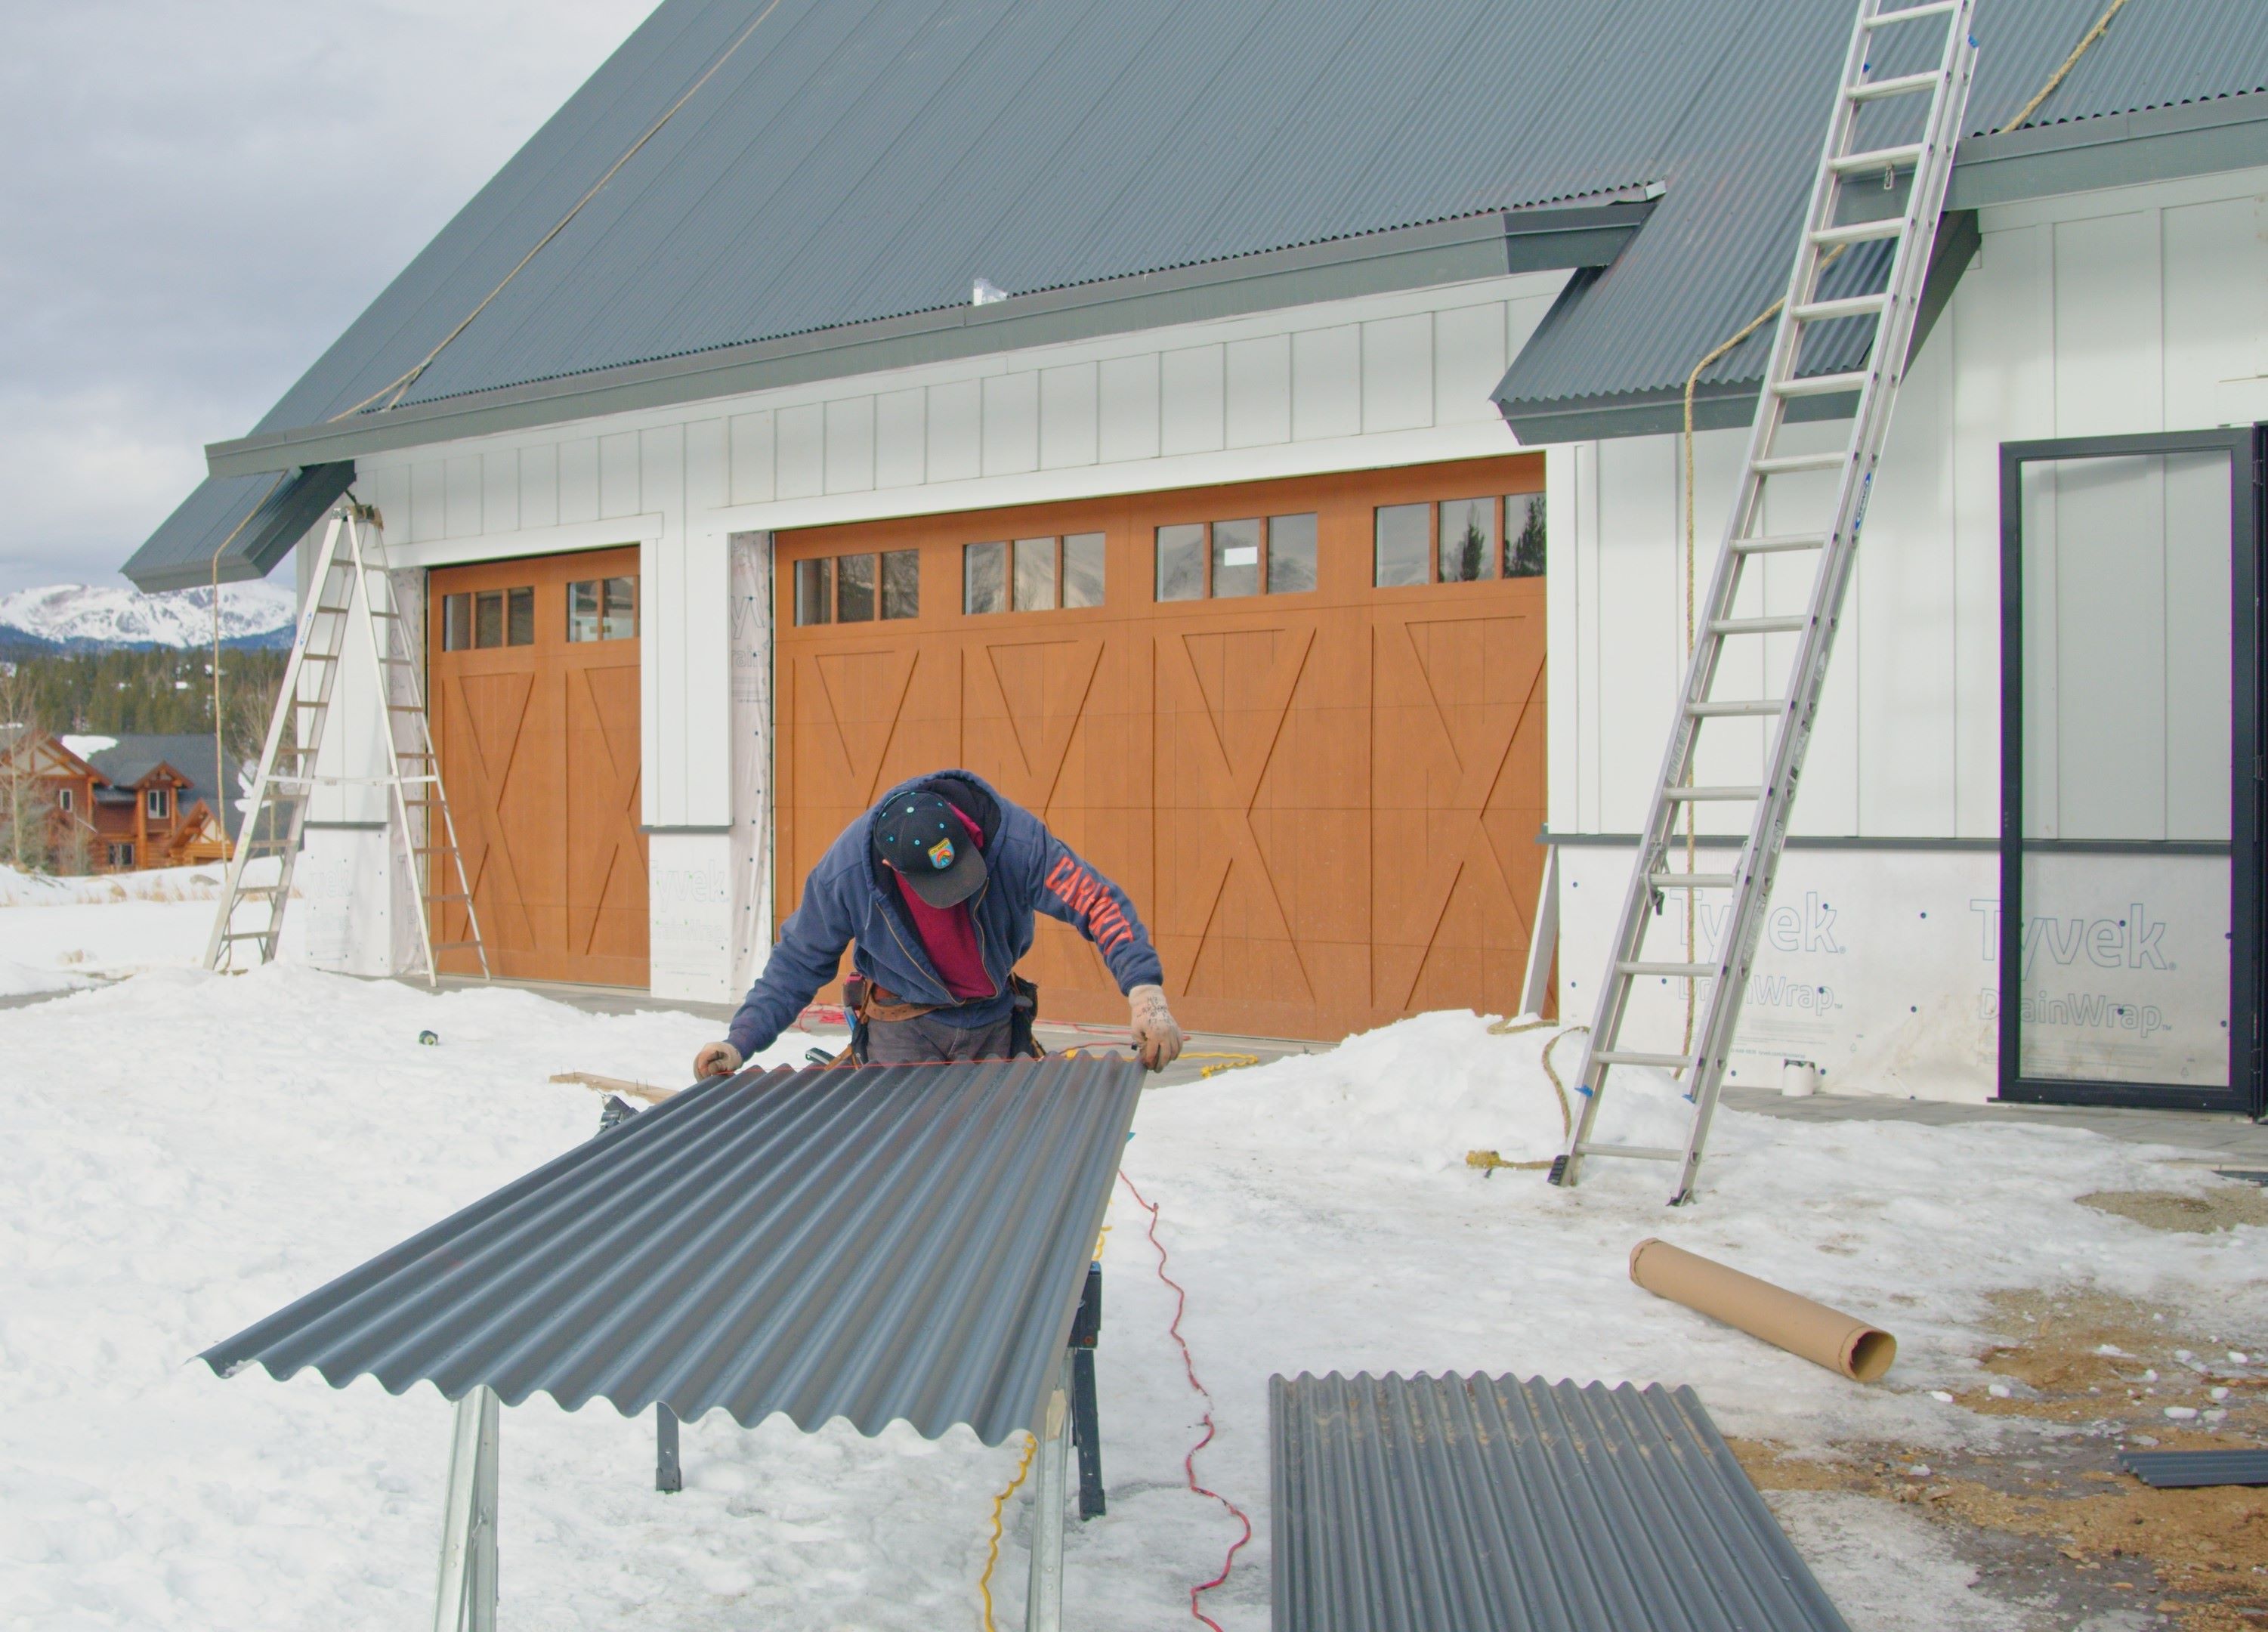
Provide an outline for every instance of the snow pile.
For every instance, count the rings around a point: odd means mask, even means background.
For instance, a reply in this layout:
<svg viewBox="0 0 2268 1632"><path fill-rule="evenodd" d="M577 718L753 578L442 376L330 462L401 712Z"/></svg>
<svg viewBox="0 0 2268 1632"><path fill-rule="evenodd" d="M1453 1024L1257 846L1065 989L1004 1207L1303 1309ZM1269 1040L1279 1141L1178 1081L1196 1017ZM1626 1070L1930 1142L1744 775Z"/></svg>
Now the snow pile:
<svg viewBox="0 0 2268 1632"><path fill-rule="evenodd" d="M92 875L62 876L27 873L0 862L0 908L92 905L143 901L172 902L215 900L223 880L224 868L217 864Z"/></svg>
<svg viewBox="0 0 2268 1632"><path fill-rule="evenodd" d="M128 586L63 584L25 590L0 597L0 640L11 633L58 645L192 647L211 642L213 590L202 587L152 595ZM289 631L297 611L294 592L284 585L261 581L224 586L220 593L221 637L224 641L239 641Z"/></svg>
<svg viewBox="0 0 2268 1632"><path fill-rule="evenodd" d="M394 1399L368 1380L333 1392L318 1377L215 1378L191 1355L591 1134L601 1097L547 1079L566 1070L672 1084L718 1023L674 1013L589 1015L517 990L429 993L285 967L228 978L164 971L12 1011L0 1045L0 1391L12 1404L0 1477L0 1599L24 1625L167 1628L234 1625L400 1626L425 1612L436 1554L448 1410L427 1387ZM2077 1285L2189 1303L2238 1348L2268 1338L2268 1288L2256 1275L2268 1230L2170 1236L2074 1203L2090 1191L2213 1182L2084 1133L1719 1118L1699 1206L1670 1213L1660 1164L1599 1163L1575 1191L1462 1165L1469 1148L1522 1159L1557 1148L1560 1112L1537 1058L1556 1028L1501 1037L1472 1015L1427 1015L1307 1056L1146 1094L1125 1168L1153 1202L1189 1304L1184 1327L1222 1431L1198 1471L1255 1516L1259 1534L1206 1608L1231 1632L1267 1626L1267 1378L1270 1371L1449 1369L1693 1384L1725 1429L1815 1445L1837 1434L1884 1434L1922 1447L2020 1431L1929 1397L1976 1370L1985 1295L1999 1288ZM932 1444L899 1426L869 1442L840 1423L808 1436L777 1421L748 1433L718 1414L685 1429L685 1493L652 1493L652 1425L596 1407L570 1416L541 1399L505 1414L502 1461L503 1621L541 1627L974 1628L988 1509L1017 1459L960 1429ZM1184 1620L1187 1586L1214 1573L1234 1525L1181 1483L1196 1419L1140 1211L1120 1196L1105 1240L1106 1319L1098 1362L1109 1515L1070 1534L1066 1599L1080 1627L1146 1630ZM1642 1236L1660 1235L1887 1322L1904 1346L1888 1384L1862 1389L1631 1287L1624 1260ZM1884 1605L1926 1557L1926 1538L1862 1532L1856 1508L1798 1533ZM1675 1090L1660 1082L1616 1093L1621 1137L1665 1137ZM1019 1500L994 1583L1001 1626L1019 1625L1025 1557ZM1962 1624L1957 1570L1933 1590L1930 1624ZM768 1058L793 1063L812 1039L793 1032ZM1572 1078L1579 1038L1554 1056ZM1900 1625L1895 1608L1855 1627Z"/></svg>

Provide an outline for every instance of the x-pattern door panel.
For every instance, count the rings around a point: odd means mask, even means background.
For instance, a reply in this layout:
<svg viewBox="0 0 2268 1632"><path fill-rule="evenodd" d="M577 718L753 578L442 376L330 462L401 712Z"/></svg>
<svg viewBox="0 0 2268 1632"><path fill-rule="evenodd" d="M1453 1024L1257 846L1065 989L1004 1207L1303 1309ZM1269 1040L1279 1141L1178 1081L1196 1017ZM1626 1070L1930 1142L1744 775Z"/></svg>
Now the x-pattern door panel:
<svg viewBox="0 0 2268 1632"><path fill-rule="evenodd" d="M637 579L639 551L632 548L434 570L426 587L428 693L437 750L491 968L501 976L644 987L648 982L647 845L640 831L639 639L569 639L571 584ZM447 627L449 596L509 595L517 589L533 595L529 621L459 629L453 642ZM437 940L463 939L463 912L444 903L434 906ZM440 955L446 971L476 972L468 950Z"/></svg>
<svg viewBox="0 0 2268 1632"><path fill-rule="evenodd" d="M1376 506L1541 490L1541 460L1523 457L826 529L784 535L779 543L778 910L792 912L806 874L837 833L897 779L959 764L982 773L1130 891L1158 943L1177 1012L1188 1025L1249 1034L1334 1037L1427 1008L1469 1007L1501 1013L1517 1001L1542 860L1546 701L1542 578L1373 587L1373 519ZM1191 521L1299 513L1318 518L1315 589L1160 602L1154 598L1156 528ZM964 545L1085 534L1104 537L1106 593L1101 605L970 615L963 611ZM917 617L797 625L795 562L902 550L918 552L920 597ZM1123 1023L1125 1007L1100 957L1069 928L1044 919L1025 971L1042 983L1043 1013L1061 1019Z"/></svg>

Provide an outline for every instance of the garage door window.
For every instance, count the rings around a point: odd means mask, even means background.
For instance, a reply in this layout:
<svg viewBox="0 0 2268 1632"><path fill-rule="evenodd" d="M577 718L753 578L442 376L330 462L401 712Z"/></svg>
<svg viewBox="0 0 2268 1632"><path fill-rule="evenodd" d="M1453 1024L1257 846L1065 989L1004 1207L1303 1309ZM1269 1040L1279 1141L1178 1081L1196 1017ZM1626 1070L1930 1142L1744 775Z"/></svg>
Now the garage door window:
<svg viewBox="0 0 2268 1632"><path fill-rule="evenodd" d="M1315 586L1315 514L1302 514L1163 526L1156 528L1156 600L1168 602L1312 591Z"/></svg>
<svg viewBox="0 0 2268 1632"><path fill-rule="evenodd" d="M534 587L519 587L503 590L448 594L444 597L443 646L446 651L534 645Z"/></svg>
<svg viewBox="0 0 2268 1632"><path fill-rule="evenodd" d="M1103 605L1105 585L1105 535L1100 532L969 544L963 547L964 613L978 616L1011 610L1023 613Z"/></svg>
<svg viewBox="0 0 2268 1632"><path fill-rule="evenodd" d="M572 581L568 587L568 640L577 642L634 639L637 633L636 576Z"/></svg>
<svg viewBox="0 0 2268 1632"><path fill-rule="evenodd" d="M1500 498L1493 496L1381 506L1374 511L1374 586L1387 587L1543 575L1546 552L1544 499L1542 494L1523 494Z"/></svg>
<svg viewBox="0 0 2268 1632"><path fill-rule="evenodd" d="M798 561L794 568L794 621L798 626L914 617L918 616L919 582L919 552L911 550L879 553L859 553Z"/></svg>

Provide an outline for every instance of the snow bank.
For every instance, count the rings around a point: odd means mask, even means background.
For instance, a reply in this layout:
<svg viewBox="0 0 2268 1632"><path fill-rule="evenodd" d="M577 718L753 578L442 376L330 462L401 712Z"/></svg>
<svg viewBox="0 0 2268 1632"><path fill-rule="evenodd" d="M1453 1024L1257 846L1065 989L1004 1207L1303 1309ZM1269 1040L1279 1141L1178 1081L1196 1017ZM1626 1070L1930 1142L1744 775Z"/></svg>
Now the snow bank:
<svg viewBox="0 0 2268 1632"><path fill-rule="evenodd" d="M135 901L211 901L217 897L225 870L217 864L93 875L60 876L26 873L0 862L0 908L88 905Z"/></svg>
<svg viewBox="0 0 2268 1632"><path fill-rule="evenodd" d="M23 1625L166 1628L235 1625L402 1626L424 1613L435 1559L448 1411L431 1391L212 1376L190 1355L593 1132L600 1096L546 1080L563 1070L671 1082L716 1023L673 1013L591 1016L519 991L424 992L277 966L235 978L163 971L11 1012L0 1043L0 1391L11 1403L0 1470L0 1599ZM1265 1379L1273 1370L1450 1369L1692 1383L1727 1429L1812 1444L1849 1432L1930 1445L2025 1430L1933 1401L1926 1391L1971 1375L1984 1345L1983 1298L1995 1288L2073 1284L2189 1302L2229 1334L2268 1335L2268 1294L2255 1273L2268 1230L2169 1236L2075 1204L2079 1193L2182 1183L2140 1150L2076 1132L1720 1119L1699 1207L1668 1212L1658 1166L1602 1163L1577 1191L1551 1191L1534 1171L1481 1176L1462 1162L1477 1146L1517 1160L1557 1148L1560 1112L1536 1060L1552 1030L1495 1037L1473 1015L1428 1015L1307 1057L1146 1094L1125 1159L1128 1174L1160 1207L1197 1366L1219 1400L1220 1436L1199 1472L1254 1514L1259 1536L1207 1609L1232 1632L1268 1625ZM899 1427L869 1442L842 1424L807 1436L778 1422L747 1433L718 1414L685 1429L686 1492L652 1493L652 1423L536 1402L506 1413L502 1457L502 1619L541 1627L973 1628L987 1511L1016 1458L960 1431L932 1445ZM1098 1363L1109 1514L1069 1537L1067 1606L1082 1628L1148 1629L1184 1621L1187 1586L1212 1574L1234 1526L1181 1484L1197 1411L1165 1328L1173 1312L1136 1208L1120 1198L1106 1240L1107 1315ZM1862 1389L1638 1290L1624 1273L1631 1243L1654 1233L1887 1322L1904 1346L1888 1385ZM1795 1515L1837 1588L1896 1603L1896 1574L1929 1564L1933 1624L1968 1624L1956 1564L1926 1556L1926 1539L1854 1536L1842 1513ZM1666 1132L1675 1090L1660 1082L1616 1097L1625 1135ZM1019 1501L995 1583L1002 1627L1019 1624L1024 1560ZM792 1063L811 1040L793 1033L770 1058Z"/></svg>

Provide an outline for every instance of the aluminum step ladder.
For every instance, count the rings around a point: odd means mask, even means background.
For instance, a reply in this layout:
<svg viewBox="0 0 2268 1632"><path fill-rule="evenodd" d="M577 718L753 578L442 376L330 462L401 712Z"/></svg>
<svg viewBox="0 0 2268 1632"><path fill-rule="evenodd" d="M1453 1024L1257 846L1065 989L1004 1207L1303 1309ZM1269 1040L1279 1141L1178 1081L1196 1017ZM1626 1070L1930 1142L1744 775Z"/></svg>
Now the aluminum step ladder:
<svg viewBox="0 0 2268 1632"><path fill-rule="evenodd" d="M391 855L397 846L405 862L416 912L422 965L407 971L438 984L438 954L460 949L474 952L484 979L490 972L421 692L418 660L391 585L377 512L345 500L329 516L313 577L313 587L287 663L206 951L204 968L224 971L275 960L312 797L319 786L381 786L387 789ZM316 769L350 625L360 624L379 683L372 702L379 712L387 770L378 776L319 775ZM435 941L436 907L456 907L463 914L464 939ZM253 862L271 860L259 882L247 882Z"/></svg>
<svg viewBox="0 0 2268 1632"><path fill-rule="evenodd" d="M1858 540L1905 365L1973 73L1972 0L1860 0L1721 550L1696 618L1692 654L1604 976L1580 1080L1581 1111L1550 1180L1572 1185L1586 1158L1622 1156L1677 1164L1673 1204L1690 1200L1723 1080L1823 685ZM1603 1144L1592 1137L1610 1072L1620 1066L1683 1073L1693 1117L1683 1147ZM1740 785L1697 783L1695 770L1705 725L1763 721L1762 782ZM1673 831L1700 805L1747 814L1747 836L1731 871L1697 871L1689 842L1683 867L1672 867ZM1690 903L1711 895L1729 904L1715 951L1648 956L1647 932L1671 920L1660 910L1673 894ZM1635 985L1642 979L1685 984L1693 995L1690 1033L1669 1043L1626 1040ZM1785 435L1793 402L1856 395L1842 447L1807 452ZM1802 612L1766 616L1761 562L1814 564ZM1876 286L1825 297L1822 274L1848 248L1888 245L1888 267L1848 281ZM1864 190L1887 188L1902 172L1911 177L1902 214L1863 220ZM1832 501L1822 511L1799 478L1834 473ZM1803 373L1807 340L1833 358L1864 358ZM1773 690L1774 637L1788 637L1785 684ZM1881 74L1876 59L1884 56L1931 67ZM1768 680L1742 688L1727 669L1761 669ZM1872 340L1862 352L1847 343L1868 323ZM1862 275L1881 250L1864 250L1853 262Z"/></svg>

